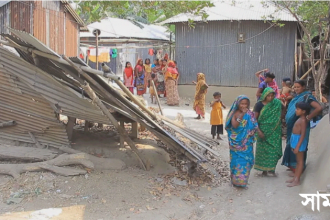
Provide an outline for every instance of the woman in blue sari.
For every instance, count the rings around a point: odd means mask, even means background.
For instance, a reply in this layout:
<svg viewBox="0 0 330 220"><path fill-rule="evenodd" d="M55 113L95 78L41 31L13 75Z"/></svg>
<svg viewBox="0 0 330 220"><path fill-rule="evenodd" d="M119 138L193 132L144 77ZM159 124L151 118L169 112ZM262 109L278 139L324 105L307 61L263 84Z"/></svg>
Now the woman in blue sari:
<svg viewBox="0 0 330 220"><path fill-rule="evenodd" d="M299 80L294 83L294 88L296 95L291 101L288 107L286 116L285 118L287 126L287 136L286 147L284 153L282 164L283 165L287 166L290 170L294 172L296 167L296 157L291 149L290 142L293 127L295 123L299 117L296 116L296 103L301 102L307 102L312 106L312 110L308 116L306 117L308 121L310 121L321 113L322 109L321 105L317 101L310 91L307 91L305 81ZM309 142L310 128L310 124L309 122L307 127L305 139ZM304 167L306 167L307 149L304 158Z"/></svg>
<svg viewBox="0 0 330 220"><path fill-rule="evenodd" d="M234 186L246 187L249 179L250 171L254 164L253 144L256 140L255 136L256 130L260 136L264 136L258 128L258 124L254 117L253 113L249 110L250 106L250 101L247 96L241 95L236 99L231 108L227 116L225 129L227 130L228 134L230 153L230 161L231 177L231 181Z"/></svg>

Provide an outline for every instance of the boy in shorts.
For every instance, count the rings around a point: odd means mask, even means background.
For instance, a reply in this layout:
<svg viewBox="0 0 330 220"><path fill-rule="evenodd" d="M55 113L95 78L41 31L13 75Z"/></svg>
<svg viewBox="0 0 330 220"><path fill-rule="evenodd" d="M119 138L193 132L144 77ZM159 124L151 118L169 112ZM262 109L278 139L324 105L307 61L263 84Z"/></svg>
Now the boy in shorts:
<svg viewBox="0 0 330 220"><path fill-rule="evenodd" d="M286 186L291 187L300 185L300 177L303 171L304 167L304 154L306 153L307 149L308 142L306 136L306 132L308 124L308 119L307 121L306 116L310 113L311 107L309 103L301 102L300 102L296 104L296 114L299 118L295 123L293 128L291 137L290 142L291 148L295 155L296 155L296 159L297 163L295 172L294 176L292 180L287 181L287 183L291 183L290 184Z"/></svg>

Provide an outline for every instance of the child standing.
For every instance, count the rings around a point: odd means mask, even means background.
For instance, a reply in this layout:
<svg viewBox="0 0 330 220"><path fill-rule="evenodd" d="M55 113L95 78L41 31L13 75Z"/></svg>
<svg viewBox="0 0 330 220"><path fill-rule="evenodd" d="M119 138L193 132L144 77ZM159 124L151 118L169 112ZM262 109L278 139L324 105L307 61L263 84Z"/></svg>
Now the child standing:
<svg viewBox="0 0 330 220"><path fill-rule="evenodd" d="M295 123L292 132L290 143L292 150L296 156L297 163L295 172L294 176L292 180L287 181L287 183L291 183L287 187L291 187L300 185L300 177L303 171L304 167L304 157L307 150L308 140L306 136L307 127L308 125L308 121L305 117L310 113L311 107L309 103L301 102L300 102L296 104L296 114L299 118Z"/></svg>
<svg viewBox="0 0 330 220"><path fill-rule="evenodd" d="M210 103L210 107L212 107L211 115L210 119L211 129L211 133L214 140L216 133L217 135L217 139L222 140L222 139L219 134L223 134L223 119L222 108L226 108L226 106L222 103L221 98L221 94L220 92L216 92L213 94L214 100Z"/></svg>
<svg viewBox="0 0 330 220"><path fill-rule="evenodd" d="M153 86L151 81L155 82L154 83L155 86L156 84L156 74L154 73L152 73L151 76L150 86L149 91L151 100L151 104L156 104L156 94ZM154 99L155 101L155 102L153 101Z"/></svg>

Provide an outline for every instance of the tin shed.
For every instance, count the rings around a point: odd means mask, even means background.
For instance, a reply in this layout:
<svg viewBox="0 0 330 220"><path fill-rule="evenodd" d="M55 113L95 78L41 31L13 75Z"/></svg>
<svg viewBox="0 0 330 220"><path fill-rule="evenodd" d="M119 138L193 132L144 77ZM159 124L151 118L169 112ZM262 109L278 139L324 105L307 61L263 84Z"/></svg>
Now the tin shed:
<svg viewBox="0 0 330 220"><path fill-rule="evenodd" d="M14 29L24 31L30 33L51 49L60 54L64 54L68 56L77 56L79 53L79 35L80 31L88 31L84 23L67 1L0 1L0 32L8 34L10 33L10 29Z"/></svg>
<svg viewBox="0 0 330 220"><path fill-rule="evenodd" d="M254 73L262 69L268 68L275 74L278 84L283 77L293 77L295 70L295 59L297 44L297 39L299 36L298 26L296 20L289 14L282 11L276 11L276 7L269 5L266 7L259 2L250 2L238 3L234 5L224 2L217 2L214 7L205 9L208 15L207 22L202 21L201 17L195 16L188 14L180 14L163 22L169 24L174 24L176 28L175 37L175 58L181 71L180 84L189 84L196 79L196 74L199 72L205 73L207 82L211 85L232 86L255 87L259 84ZM278 19L285 26L281 27L272 22L270 18ZM190 27L188 24L191 20L195 21L195 28Z"/></svg>

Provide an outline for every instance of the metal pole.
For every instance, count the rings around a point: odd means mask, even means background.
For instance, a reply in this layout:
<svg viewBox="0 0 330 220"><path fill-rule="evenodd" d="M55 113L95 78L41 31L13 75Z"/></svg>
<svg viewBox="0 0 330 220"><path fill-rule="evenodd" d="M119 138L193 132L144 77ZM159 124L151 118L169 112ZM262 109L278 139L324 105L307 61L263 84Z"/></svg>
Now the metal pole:
<svg viewBox="0 0 330 220"><path fill-rule="evenodd" d="M172 32L170 32L170 58L168 58L173 60L172 53Z"/></svg>
<svg viewBox="0 0 330 220"><path fill-rule="evenodd" d="M96 31L96 70L98 70L98 31Z"/></svg>

